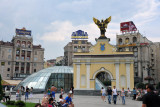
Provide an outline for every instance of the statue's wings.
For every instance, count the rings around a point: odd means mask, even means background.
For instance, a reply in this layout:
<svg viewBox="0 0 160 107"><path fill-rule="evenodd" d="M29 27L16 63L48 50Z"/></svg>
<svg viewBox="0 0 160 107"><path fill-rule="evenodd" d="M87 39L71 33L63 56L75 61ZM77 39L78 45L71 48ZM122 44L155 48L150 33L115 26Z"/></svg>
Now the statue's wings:
<svg viewBox="0 0 160 107"><path fill-rule="evenodd" d="M106 28L108 24L111 20L111 16L104 21L104 22L106 26Z"/></svg>
<svg viewBox="0 0 160 107"><path fill-rule="evenodd" d="M100 23L101 22L97 19L93 17L93 20L98 27L100 26L98 26Z"/></svg>

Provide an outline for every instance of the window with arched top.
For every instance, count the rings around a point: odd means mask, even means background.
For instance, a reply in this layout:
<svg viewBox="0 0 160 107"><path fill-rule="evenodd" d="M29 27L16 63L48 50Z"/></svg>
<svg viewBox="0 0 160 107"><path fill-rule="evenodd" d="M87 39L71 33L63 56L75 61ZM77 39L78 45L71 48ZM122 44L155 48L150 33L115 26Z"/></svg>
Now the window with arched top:
<svg viewBox="0 0 160 107"><path fill-rule="evenodd" d="M137 37L133 37L133 43L136 43L137 41Z"/></svg>
<svg viewBox="0 0 160 107"><path fill-rule="evenodd" d="M120 38L118 41L120 46L122 43L122 39Z"/></svg>
<svg viewBox="0 0 160 107"><path fill-rule="evenodd" d="M17 41L16 45L19 46L20 46L21 42L22 41L18 40Z"/></svg>
<svg viewBox="0 0 160 107"><path fill-rule="evenodd" d="M26 42L24 41L22 41L22 47L25 47L26 46Z"/></svg>
<svg viewBox="0 0 160 107"><path fill-rule="evenodd" d="M129 38L126 38L125 41L126 44L130 43L129 42Z"/></svg>
<svg viewBox="0 0 160 107"><path fill-rule="evenodd" d="M31 48L31 42L29 40L27 43L27 47L30 48Z"/></svg>

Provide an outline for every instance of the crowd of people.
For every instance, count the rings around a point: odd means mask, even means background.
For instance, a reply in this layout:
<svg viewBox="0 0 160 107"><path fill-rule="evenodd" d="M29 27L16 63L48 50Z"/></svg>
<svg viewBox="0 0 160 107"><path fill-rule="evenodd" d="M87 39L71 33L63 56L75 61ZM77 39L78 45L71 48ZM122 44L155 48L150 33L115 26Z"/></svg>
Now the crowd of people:
<svg viewBox="0 0 160 107"><path fill-rule="evenodd" d="M133 96L133 100L141 101L143 102L142 107L160 107L160 97L158 97L159 93L156 91L154 91L154 87L151 85L146 85L146 89L139 89L133 88L133 89L131 92L129 88L125 91L123 87L121 91L117 91L116 87L114 85L112 90L111 87L108 87L108 88L106 91L104 87L101 88L101 92L102 96L101 95L102 100L106 102L105 97L106 99L106 95L108 95L108 104L111 104L111 100L113 100L113 102L115 105L117 101L117 97L120 96L119 99L121 96L122 102L122 104L125 105L126 101L125 103L125 98L126 96L130 97ZM151 105L153 106L151 106L147 106L148 104ZM154 104L152 104L153 102ZM154 106L152 105L156 105Z"/></svg>
<svg viewBox="0 0 160 107"><path fill-rule="evenodd" d="M73 95L73 91L74 93L73 87L71 87L69 93L68 91L68 95L64 98L63 99L64 91L63 86L60 91L61 91L61 93L59 97L59 99L60 100L56 101L55 94L57 91L57 89L53 84L52 87L47 89L47 92L43 94L45 95L43 96L41 104L36 104L36 106L34 107L74 107L73 100L72 102Z"/></svg>

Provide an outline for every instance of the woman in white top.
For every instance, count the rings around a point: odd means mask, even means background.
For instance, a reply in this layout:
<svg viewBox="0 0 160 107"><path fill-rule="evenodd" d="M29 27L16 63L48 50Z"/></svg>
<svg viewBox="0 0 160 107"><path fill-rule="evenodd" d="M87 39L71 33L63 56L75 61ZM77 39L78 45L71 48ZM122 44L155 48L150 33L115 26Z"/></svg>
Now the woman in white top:
<svg viewBox="0 0 160 107"><path fill-rule="evenodd" d="M104 102L105 100L106 92L104 88L102 86L101 90L102 96L101 97Z"/></svg>

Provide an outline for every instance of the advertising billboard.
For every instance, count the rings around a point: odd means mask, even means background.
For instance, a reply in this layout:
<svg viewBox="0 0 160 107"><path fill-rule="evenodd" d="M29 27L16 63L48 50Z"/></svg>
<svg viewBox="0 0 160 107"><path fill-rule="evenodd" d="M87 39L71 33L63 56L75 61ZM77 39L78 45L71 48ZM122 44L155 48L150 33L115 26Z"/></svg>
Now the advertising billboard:
<svg viewBox="0 0 160 107"><path fill-rule="evenodd" d="M137 31L137 29L135 25L132 21L128 21L130 22L124 22L120 23L120 31L123 33L124 32Z"/></svg>
<svg viewBox="0 0 160 107"><path fill-rule="evenodd" d="M16 29L16 35L27 35L31 36L31 30L20 29Z"/></svg>

